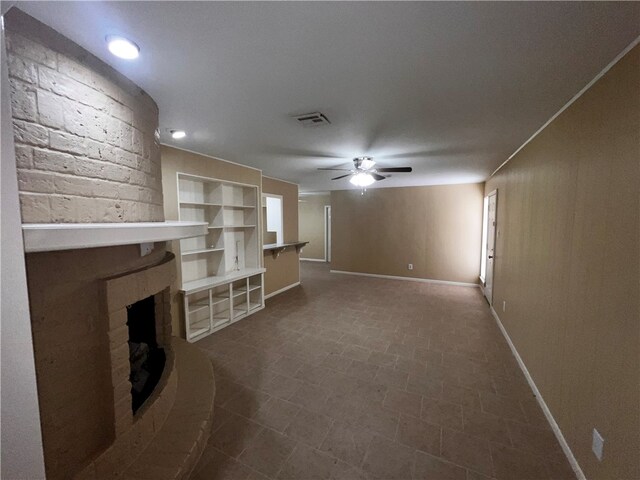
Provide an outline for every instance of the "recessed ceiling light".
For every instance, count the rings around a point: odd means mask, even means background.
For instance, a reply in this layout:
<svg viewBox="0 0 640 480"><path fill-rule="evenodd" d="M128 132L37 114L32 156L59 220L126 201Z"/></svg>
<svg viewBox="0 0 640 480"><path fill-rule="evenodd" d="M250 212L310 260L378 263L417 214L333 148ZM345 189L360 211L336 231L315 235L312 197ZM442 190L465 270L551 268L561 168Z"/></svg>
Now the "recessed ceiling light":
<svg viewBox="0 0 640 480"><path fill-rule="evenodd" d="M185 137L186 137L186 132L181 130L171 130L170 132L173 139L181 139Z"/></svg>
<svg viewBox="0 0 640 480"><path fill-rule="evenodd" d="M117 57L129 60L135 59L139 56L140 48L133 42L123 37L114 35L108 35L106 39L109 51Z"/></svg>

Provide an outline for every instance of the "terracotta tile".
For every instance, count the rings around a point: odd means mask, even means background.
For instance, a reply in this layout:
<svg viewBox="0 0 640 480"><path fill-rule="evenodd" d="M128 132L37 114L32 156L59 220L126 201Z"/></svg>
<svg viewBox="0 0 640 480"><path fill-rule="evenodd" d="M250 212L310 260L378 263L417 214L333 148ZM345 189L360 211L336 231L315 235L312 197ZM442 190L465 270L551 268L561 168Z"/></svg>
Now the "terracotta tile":
<svg viewBox="0 0 640 480"><path fill-rule="evenodd" d="M408 391L422 395L429 398L439 399L442 395L443 383L441 380L433 379L432 377L410 373L408 379L406 389Z"/></svg>
<svg viewBox="0 0 640 480"><path fill-rule="evenodd" d="M493 475L493 467L491 453L489 443L479 438L470 436L464 433L447 429L443 429L442 434L442 441L441 456L452 462L490 476Z"/></svg>
<svg viewBox="0 0 640 480"><path fill-rule="evenodd" d="M307 383L318 384L331 373L331 370L325 367L318 365L313 365L303 364L300 368L296 373L294 377L295 378L302 381Z"/></svg>
<svg viewBox="0 0 640 480"><path fill-rule="evenodd" d="M414 460L412 449L381 437L375 436L371 441L362 465L363 470L369 473L375 478L390 480L406 480L411 478L412 474Z"/></svg>
<svg viewBox="0 0 640 480"><path fill-rule="evenodd" d="M564 454L554 434L551 430L537 428L532 426L511 421L507 422L508 428L512 442L514 448L550 457L554 456L560 459L564 458Z"/></svg>
<svg viewBox="0 0 640 480"><path fill-rule="evenodd" d="M364 380L373 380L379 368L378 365L368 363L359 361L353 361L349 368L347 369L346 374L350 376L358 378Z"/></svg>
<svg viewBox="0 0 640 480"><path fill-rule="evenodd" d="M262 386L262 390L270 395L284 399L288 398L296 392L302 384L302 381L291 378L280 374L276 374L271 378Z"/></svg>
<svg viewBox="0 0 640 480"><path fill-rule="evenodd" d="M427 423L411 416L401 415L399 425L397 439L398 442L424 452L439 456L441 447L441 428Z"/></svg>
<svg viewBox="0 0 640 480"><path fill-rule="evenodd" d="M340 421L336 421L332 426L328 434L321 445L319 449L326 452L334 457L342 460L351 465L356 466L360 466L370 442L374 435L368 430L364 428L355 426L352 424Z"/></svg>
<svg viewBox="0 0 640 480"><path fill-rule="evenodd" d="M466 480L466 469L448 462L441 458L418 451L415 452L414 480Z"/></svg>
<svg viewBox="0 0 640 480"><path fill-rule="evenodd" d="M330 417L316 413L303 409L301 409L295 417L291 421L285 432L287 436L297 441L303 442L315 448L319 447L329 431L333 421Z"/></svg>
<svg viewBox="0 0 640 480"><path fill-rule="evenodd" d="M397 359L397 355L375 351L372 351L368 358L366 362L382 367L386 367L391 368L394 366Z"/></svg>
<svg viewBox="0 0 640 480"><path fill-rule="evenodd" d="M269 477L274 477L281 468L295 447L295 442L289 438L274 431L269 429L263 429L247 446L243 453L239 456L238 460L242 463Z"/></svg>
<svg viewBox="0 0 640 480"><path fill-rule="evenodd" d="M302 384L294 394L290 396L289 401L290 401L311 411L318 412L324 412L326 402L330 394L328 390L319 386L308 384Z"/></svg>
<svg viewBox="0 0 640 480"><path fill-rule="evenodd" d="M422 401L422 397L419 395L404 391L395 389L389 389L384 400L383 406L396 411L416 417L420 417Z"/></svg>
<svg viewBox="0 0 640 480"><path fill-rule="evenodd" d="M268 394L251 389L243 387L237 394L232 397L224 404L224 408L234 413L250 418L268 401L270 397Z"/></svg>
<svg viewBox="0 0 640 480"><path fill-rule="evenodd" d="M250 472L249 468L241 464L234 459L217 450L213 450L214 454L207 457L208 461L203 465L196 467L197 474L193 476L193 480L212 480L235 479L241 480L245 479L249 476Z"/></svg>
<svg viewBox="0 0 640 480"><path fill-rule="evenodd" d="M337 459L319 451L302 444L299 444L283 466L277 478L283 480L298 480L303 479L314 480L337 479L348 479L353 478L353 467Z"/></svg>
<svg viewBox="0 0 640 480"><path fill-rule="evenodd" d="M480 392L480 396L482 408L485 412L522 422L528 421L520 405L519 400L507 397L501 397L497 395L485 392Z"/></svg>
<svg viewBox="0 0 640 480"><path fill-rule="evenodd" d="M530 480L538 480L548 478L548 472L543 458L532 454L494 443L491 447L491 453L495 469L495 475L498 480L507 479Z"/></svg>
<svg viewBox="0 0 640 480"><path fill-rule="evenodd" d="M419 376L426 375L427 370L426 366L426 362L412 359L408 359L400 356L396 362L394 369L398 370Z"/></svg>
<svg viewBox="0 0 640 480"><path fill-rule="evenodd" d="M330 369L335 370L342 372L346 372L352 363L352 359L341 355L331 354L326 356L320 364L321 365Z"/></svg>
<svg viewBox="0 0 640 480"><path fill-rule="evenodd" d="M422 402L421 419L434 425L438 425L444 427L461 430L462 428L462 407L458 405L451 403L424 397Z"/></svg>
<svg viewBox="0 0 640 480"><path fill-rule="evenodd" d="M451 384L443 381L443 388L441 398L442 400L460 405L465 408L477 409L481 409L480 395L478 391L476 390Z"/></svg>
<svg viewBox="0 0 640 480"><path fill-rule="evenodd" d="M355 423L372 431L388 438L393 439L397 431L399 415L396 411L383 407L382 404L368 403L357 405L357 410L354 412L356 416L351 417ZM350 420L343 417L344 420Z"/></svg>
<svg viewBox="0 0 640 480"><path fill-rule="evenodd" d="M393 368L380 367L374 379L374 381L382 384L388 387L393 388L405 389L407 385L407 380L409 376L407 373L392 369Z"/></svg>
<svg viewBox="0 0 640 480"><path fill-rule="evenodd" d="M295 416L299 412L301 407L293 403L277 398L272 398L251 418L254 421L282 433L290 423Z"/></svg>
<svg viewBox="0 0 640 480"><path fill-rule="evenodd" d="M216 431L212 435L209 441L210 444L220 450L232 457L235 457L241 453L252 439L262 431L263 427L247 419L234 414L230 419L226 422Z"/></svg>
<svg viewBox="0 0 640 480"><path fill-rule="evenodd" d="M345 346L345 347L342 353L342 356L353 360L366 361L368 358L371 352L369 349L357 345L349 344Z"/></svg>
<svg viewBox="0 0 640 480"><path fill-rule="evenodd" d="M269 368L274 371L281 374L286 376L293 377L300 368L302 366L302 362L297 358L286 356L284 356L272 364Z"/></svg>
<svg viewBox="0 0 640 480"><path fill-rule="evenodd" d="M415 346L408 345L401 343L391 343L387 349L386 353L409 359L413 358L413 355L415 350Z"/></svg>
<svg viewBox="0 0 640 480"><path fill-rule="evenodd" d="M473 409L465 409L463 413L464 423L463 431L466 433L473 436L479 437L485 440L500 443L511 447L511 441L506 421L501 417Z"/></svg>

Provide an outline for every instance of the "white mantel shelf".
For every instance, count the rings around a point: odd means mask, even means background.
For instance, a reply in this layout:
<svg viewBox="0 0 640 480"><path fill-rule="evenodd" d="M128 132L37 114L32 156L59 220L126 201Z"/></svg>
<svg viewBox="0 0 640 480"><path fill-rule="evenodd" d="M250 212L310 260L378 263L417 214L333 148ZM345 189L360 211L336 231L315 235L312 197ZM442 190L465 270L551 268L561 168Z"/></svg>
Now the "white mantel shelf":
<svg viewBox="0 0 640 480"><path fill-rule="evenodd" d="M201 222L175 221L163 222L109 223L96 223L22 224L26 252L36 252L55 251L125 245L166 241L206 235L208 224Z"/></svg>

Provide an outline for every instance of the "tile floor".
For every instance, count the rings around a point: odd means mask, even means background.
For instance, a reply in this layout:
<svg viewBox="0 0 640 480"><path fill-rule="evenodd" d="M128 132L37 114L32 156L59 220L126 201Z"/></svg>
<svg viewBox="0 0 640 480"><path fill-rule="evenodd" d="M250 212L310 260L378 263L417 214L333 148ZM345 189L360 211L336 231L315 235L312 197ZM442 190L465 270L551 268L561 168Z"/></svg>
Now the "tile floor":
<svg viewBox="0 0 640 480"><path fill-rule="evenodd" d="M266 309L197 343L212 358L217 386L213 433L193 478L199 480L238 479L429 479L433 480L530 479L575 479L573 473L497 327L478 289L330 274L327 265L302 262L302 286L268 300Z"/></svg>

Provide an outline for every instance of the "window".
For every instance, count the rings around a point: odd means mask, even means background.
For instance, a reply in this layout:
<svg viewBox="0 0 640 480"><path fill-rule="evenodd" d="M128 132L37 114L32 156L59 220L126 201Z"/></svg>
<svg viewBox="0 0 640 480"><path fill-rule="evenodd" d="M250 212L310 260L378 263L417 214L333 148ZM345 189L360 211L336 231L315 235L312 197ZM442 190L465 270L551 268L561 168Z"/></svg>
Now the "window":
<svg viewBox="0 0 640 480"><path fill-rule="evenodd" d="M275 243L280 244L284 243L283 236L283 200L282 196L266 194L263 194L264 226L265 224L264 240L264 244L271 244Z"/></svg>

